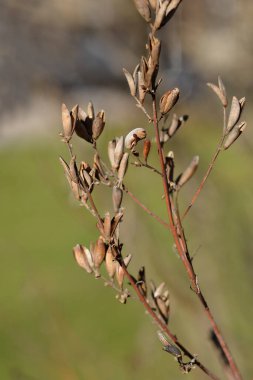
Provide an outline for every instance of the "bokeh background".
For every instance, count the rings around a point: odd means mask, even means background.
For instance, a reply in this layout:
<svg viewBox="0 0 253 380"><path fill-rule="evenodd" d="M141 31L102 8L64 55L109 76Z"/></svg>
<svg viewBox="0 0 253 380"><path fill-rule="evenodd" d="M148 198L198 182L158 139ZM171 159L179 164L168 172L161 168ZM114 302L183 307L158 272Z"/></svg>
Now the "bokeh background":
<svg viewBox="0 0 253 380"><path fill-rule="evenodd" d="M91 98L97 110L105 108L107 124L99 145L106 161L106 141L116 135L125 134L133 128L146 125L146 120L130 98L121 67L132 70L144 52L144 42L147 31L145 23L135 10L131 0L105 0L97 2L90 0L0 0L0 95L1 225L0 248L1 253L0 322L0 378L4 380L110 380L183 378L173 358L163 352L156 336L156 328L135 299L125 306L117 303L113 291L83 272L74 263L71 251L76 242L87 245L98 236L93 219L73 201L58 161L58 155L69 156L58 136L61 126L60 106L63 101L70 107L77 102L84 107ZM222 154L211 177L185 223L186 232L200 282L218 322L230 346L245 379L252 379L253 313L252 305L253 271L252 240L253 204L252 162L253 158L252 129L252 28L253 6L251 0L185 0L174 18L160 35L163 41L161 68L163 79L162 92L175 85L181 88L181 99L175 110L179 114L191 114L187 125L165 149L174 149L178 173L183 169L195 154L200 154L200 166L195 178L181 192L181 209L187 205L207 167L221 133L222 115L219 103L205 83L209 81L215 82L220 73L230 95L246 96L248 101L244 116L249 125L245 133L230 150ZM165 280L171 292L171 330L209 367L221 375L219 359L208 340L209 326L189 286L185 273L166 232L126 198L124 202L126 209L122 238L125 243L125 252L134 254L131 270L136 273L139 267L145 264L148 277L158 283ZM132 167L126 178L127 186L158 214L166 218L164 203L161 199L162 189L154 174ZM79 159L90 157L91 151L87 143L73 138ZM102 212L112 209L110 191L96 195ZM205 379L198 369L189 374L190 379ZM150 161L156 165L154 148ZM150 138L153 131L148 126Z"/></svg>

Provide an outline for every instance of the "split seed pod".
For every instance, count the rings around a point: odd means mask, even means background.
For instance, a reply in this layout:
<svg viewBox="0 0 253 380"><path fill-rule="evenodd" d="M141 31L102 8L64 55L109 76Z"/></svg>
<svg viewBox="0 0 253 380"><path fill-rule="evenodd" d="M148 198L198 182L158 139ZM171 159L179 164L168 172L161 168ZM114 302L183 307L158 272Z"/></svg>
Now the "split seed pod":
<svg viewBox="0 0 253 380"><path fill-rule="evenodd" d="M124 67L123 70L123 71L127 80L129 87L131 96L133 96L133 98L136 94L137 87L133 77Z"/></svg>
<svg viewBox="0 0 253 380"><path fill-rule="evenodd" d="M111 140L113 141L109 141L108 146L108 155L110 163L112 167L115 167L114 155L116 144L116 140Z"/></svg>
<svg viewBox="0 0 253 380"><path fill-rule="evenodd" d="M73 132L73 126L70 112L69 111L65 104L63 102L62 107L62 116L63 132L63 136L66 142L69 142L72 136Z"/></svg>
<svg viewBox="0 0 253 380"><path fill-rule="evenodd" d="M168 91L161 97L160 102L160 111L162 115L164 115L168 113L175 105L177 102L179 98L179 94L180 92L178 88L174 88L174 89Z"/></svg>
<svg viewBox="0 0 253 380"><path fill-rule="evenodd" d="M174 356L179 359L182 359L182 354L179 348L169 342L169 341L163 332L159 331L157 332L158 336L158 337L163 346L163 349L167 352L171 353Z"/></svg>
<svg viewBox="0 0 253 380"><path fill-rule="evenodd" d="M92 268L89 263L86 253L87 248L79 244L78 244L74 247L73 248L73 254L76 261L78 265L87 271L87 273L91 273L93 272Z"/></svg>
<svg viewBox="0 0 253 380"><path fill-rule="evenodd" d="M160 7L156 13L156 16L154 24L154 30L159 30L162 25L163 22L165 17L166 17L166 10L170 2L170 0L164 0L164 1L160 6Z"/></svg>
<svg viewBox="0 0 253 380"><path fill-rule="evenodd" d="M116 271L117 266L117 262L116 262L112 252L111 247L109 247L106 253L105 261L106 269L108 274L112 281L113 277L114 278Z"/></svg>
<svg viewBox="0 0 253 380"><path fill-rule="evenodd" d="M122 136L118 139L114 152L114 164L113 168L116 169L118 168L123 155L124 149L124 137Z"/></svg>
<svg viewBox="0 0 253 380"><path fill-rule="evenodd" d="M124 177L127 170L128 164L129 153L125 152L123 155L122 160L121 158L120 165L118 171L118 179L121 184L122 182Z"/></svg>
<svg viewBox="0 0 253 380"><path fill-rule="evenodd" d="M238 99L234 96L233 95L231 107L228 120L227 127L227 131L231 131L232 129L238 121L240 117L241 111L241 107Z"/></svg>
<svg viewBox="0 0 253 380"><path fill-rule="evenodd" d="M140 15L144 18L146 22L150 22L151 20L151 11L149 5L148 0L134 0L135 5Z"/></svg>
<svg viewBox="0 0 253 380"><path fill-rule="evenodd" d="M245 129L247 125L247 123L245 122L241 122L240 124L235 126L228 135L226 139L224 144L224 148L225 150L229 148L236 140L241 134Z"/></svg>
<svg viewBox="0 0 253 380"><path fill-rule="evenodd" d="M121 289L123 288L124 275L124 271L121 265L117 262L116 277L118 284ZM128 254L123 260L126 267L129 265L130 261L131 261L132 255Z"/></svg>
<svg viewBox="0 0 253 380"><path fill-rule="evenodd" d="M192 178L198 167L199 161L199 156L194 156L194 157L189 165L185 170L178 178L176 181L177 185L180 187L181 187Z"/></svg>
<svg viewBox="0 0 253 380"><path fill-rule="evenodd" d="M127 149L131 149L136 145L138 141L143 139L146 138L146 130L142 128L136 128L134 129L128 133L128 134L125 138L125 146Z"/></svg>
<svg viewBox="0 0 253 380"><path fill-rule="evenodd" d="M150 152L151 146L151 141L148 139L147 138L144 142L143 149L143 156L146 163Z"/></svg>
<svg viewBox="0 0 253 380"><path fill-rule="evenodd" d="M216 95L217 95L223 106L223 107L227 107L227 100L226 93L224 91L224 85L220 87L219 87L212 83L207 83L207 86L211 88Z"/></svg>
<svg viewBox="0 0 253 380"><path fill-rule="evenodd" d="M105 257L106 249L105 244L101 235L98 240L96 242L93 249L92 254L94 264L94 268L97 270L95 273L95 277L100 277L100 272L99 274L98 270L100 267Z"/></svg>
<svg viewBox="0 0 253 380"><path fill-rule="evenodd" d="M105 124L105 113L102 109L97 115L92 124L92 136L93 140L97 140L103 131Z"/></svg>
<svg viewBox="0 0 253 380"><path fill-rule="evenodd" d="M121 206L123 195L123 190L116 186L113 186L112 192L112 196L114 212L117 213L119 210Z"/></svg>

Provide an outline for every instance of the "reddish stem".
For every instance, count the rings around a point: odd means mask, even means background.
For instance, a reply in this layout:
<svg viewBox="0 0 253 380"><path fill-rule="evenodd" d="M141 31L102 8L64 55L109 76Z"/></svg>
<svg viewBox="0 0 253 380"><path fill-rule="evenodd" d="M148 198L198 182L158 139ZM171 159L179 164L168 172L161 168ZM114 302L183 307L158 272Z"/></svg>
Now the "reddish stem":
<svg viewBox="0 0 253 380"><path fill-rule="evenodd" d="M200 289L194 269L192 265L192 261L189 254L181 223L178 222L177 226L179 229L179 236L176 228L173 217L171 201L168 183L166 179L166 171L163 152L161 145L160 140L157 116L156 99L155 94L152 94L153 116L153 123L155 131L156 139L158 150L159 158L163 176L162 177L165 197L168 215L169 216L170 228L172 234L180 257L185 267L187 273L190 280L191 286L194 291L197 295L203 307L212 327L217 338L228 361L233 375L234 379L241 380L241 376L233 358L227 345L220 331L208 306L203 294ZM177 218L180 221L180 217L178 213Z"/></svg>

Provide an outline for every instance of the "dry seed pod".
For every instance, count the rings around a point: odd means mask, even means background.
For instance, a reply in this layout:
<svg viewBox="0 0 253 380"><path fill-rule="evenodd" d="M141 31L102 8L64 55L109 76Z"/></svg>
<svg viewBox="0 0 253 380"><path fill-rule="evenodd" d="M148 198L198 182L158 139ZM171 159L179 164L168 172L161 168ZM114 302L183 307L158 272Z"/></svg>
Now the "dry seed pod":
<svg viewBox="0 0 253 380"><path fill-rule="evenodd" d="M138 287L144 296L145 298L147 295L147 288L145 272L145 266L141 267L138 273L138 279L137 283Z"/></svg>
<svg viewBox="0 0 253 380"><path fill-rule="evenodd" d="M111 247L109 247L106 253L105 260L106 269L108 274L111 279L113 279L115 275L117 266L117 262L116 262L112 252Z"/></svg>
<svg viewBox="0 0 253 380"><path fill-rule="evenodd" d="M92 127L92 136L93 140L97 140L103 131L105 124L105 113L102 109L97 115L95 119L93 120Z"/></svg>
<svg viewBox="0 0 253 380"><path fill-rule="evenodd" d="M63 131L63 135L66 141L70 141L71 138L73 133L73 127L71 117L71 115L68 109L64 103L62 105L62 117Z"/></svg>
<svg viewBox="0 0 253 380"><path fill-rule="evenodd" d="M133 77L124 67L123 70L123 71L127 80L129 86L130 92L130 94L134 97L136 94L137 87Z"/></svg>
<svg viewBox="0 0 253 380"><path fill-rule="evenodd" d="M165 16L161 25L162 26L164 26L171 18L174 14L182 0L171 0L169 4L166 9L166 18Z"/></svg>
<svg viewBox="0 0 253 380"><path fill-rule="evenodd" d="M112 167L115 167L114 155L116 144L116 140L111 140L113 141L109 141L108 146L108 155L110 163Z"/></svg>
<svg viewBox="0 0 253 380"><path fill-rule="evenodd" d="M146 138L146 130L142 128L136 128L129 132L125 138L125 146L127 149L131 149L135 146L138 141L143 139Z"/></svg>
<svg viewBox="0 0 253 380"><path fill-rule="evenodd" d="M146 94L146 89L143 75L141 71L138 71L138 90L139 100L142 105L143 105Z"/></svg>
<svg viewBox="0 0 253 380"><path fill-rule="evenodd" d="M89 102L87 108L87 114L90 119L94 120L95 115L93 103L90 101Z"/></svg>
<svg viewBox="0 0 253 380"><path fill-rule="evenodd" d="M151 146L151 141L148 139L147 138L144 142L143 149L143 156L146 163L150 152Z"/></svg>
<svg viewBox="0 0 253 380"><path fill-rule="evenodd" d="M166 10L170 2L170 0L164 0L164 2L159 4L161 5L160 6L157 12L156 11L156 16L155 21L153 26L154 30L159 30L162 25L163 22L165 17L166 17Z"/></svg>
<svg viewBox="0 0 253 380"><path fill-rule="evenodd" d="M246 98L244 97L240 99L239 102L241 109L241 113L242 113L246 100ZM240 115L241 117L241 114Z"/></svg>
<svg viewBox="0 0 253 380"><path fill-rule="evenodd" d="M167 179L169 182L173 182L174 180L174 170L175 166L174 159L174 155L173 151L170 151L167 155L166 159L165 157L165 161L166 169Z"/></svg>
<svg viewBox="0 0 253 380"><path fill-rule="evenodd" d="M156 298L156 302L158 309L159 313L161 317L166 324L168 323L169 312L168 307L167 307L165 302L162 298L158 297Z"/></svg>
<svg viewBox="0 0 253 380"><path fill-rule="evenodd" d="M198 167L199 161L199 156L194 156L191 162L187 168L185 170L179 177L176 181L177 185L180 187L181 187L192 178Z"/></svg>
<svg viewBox="0 0 253 380"><path fill-rule="evenodd" d="M144 18L146 22L150 22L151 20L151 11L150 9L148 0L134 0L135 5L140 15Z"/></svg>
<svg viewBox="0 0 253 380"><path fill-rule="evenodd" d="M112 196L114 212L117 213L119 210L121 206L123 195L123 190L116 186L113 186L112 192Z"/></svg>
<svg viewBox="0 0 253 380"><path fill-rule="evenodd" d="M74 155L71 159L69 166L71 180L76 183L79 183L79 178L78 171L76 163L76 158Z"/></svg>
<svg viewBox="0 0 253 380"><path fill-rule="evenodd" d="M153 10L155 10L157 5L157 0L149 0L150 5Z"/></svg>
<svg viewBox="0 0 253 380"><path fill-rule="evenodd" d="M220 90L223 95L223 99L225 100L225 105L226 103L225 107L226 107L228 102L227 101L226 89L221 77L219 75L218 78L218 85Z"/></svg>
<svg viewBox="0 0 253 380"><path fill-rule="evenodd" d="M157 38L152 35L150 35L149 38L150 60L151 59L153 65L156 66L159 64L159 60L161 47L161 41Z"/></svg>
<svg viewBox="0 0 253 380"><path fill-rule="evenodd" d="M73 254L76 261L78 265L84 269L89 273L92 273L93 271L91 266L90 265L85 252L85 247L79 244L78 244L74 247L73 248Z"/></svg>
<svg viewBox="0 0 253 380"><path fill-rule="evenodd" d="M216 95L217 95L221 102L223 106L223 107L227 107L227 101L226 94L224 95L223 91L217 86L212 83L207 83L207 86L211 88Z"/></svg>
<svg viewBox="0 0 253 380"><path fill-rule="evenodd" d="M154 293L154 297L157 298L157 297L161 297L162 294L164 290L165 284L163 281L156 289Z"/></svg>
<svg viewBox="0 0 253 380"><path fill-rule="evenodd" d="M119 286L122 290L124 278L124 271L121 265L117 262L116 277ZM127 267L131 261L132 255L128 254L123 260L125 267Z"/></svg>
<svg viewBox="0 0 253 380"><path fill-rule="evenodd" d="M65 176L67 179L70 185L71 185L71 183L70 170L68 165L62 157L59 157L60 162L63 167Z"/></svg>
<svg viewBox="0 0 253 380"><path fill-rule="evenodd" d="M114 164L113 168L116 169L118 168L123 155L124 149L124 137L122 136L118 139L114 152Z"/></svg>
<svg viewBox="0 0 253 380"><path fill-rule="evenodd" d="M182 358L182 354L180 350L174 345L170 343L170 342L164 333L160 331L158 331L157 334L159 339L163 346L163 349L167 352L171 353L174 356L178 358Z"/></svg>
<svg viewBox="0 0 253 380"><path fill-rule="evenodd" d="M102 236L100 236L96 242L93 249L92 254L94 264L94 268L97 270L99 269L105 257L106 249L105 243L104 242ZM101 275L97 272L96 274L95 272L95 276L98 277Z"/></svg>
<svg viewBox="0 0 253 380"><path fill-rule="evenodd" d="M126 289L119 295L120 294L116 295L116 299L118 299L120 303L125 304L126 304L127 300L130 295L127 289Z"/></svg>
<svg viewBox="0 0 253 380"><path fill-rule="evenodd" d="M111 232L111 219L110 214L108 211L105 215L104 220L104 236L107 242L108 241L110 240Z"/></svg>
<svg viewBox="0 0 253 380"><path fill-rule="evenodd" d="M121 158L120 165L118 171L118 179L121 184L122 182L124 177L127 170L128 164L129 153L126 153L126 151L123 155L122 160Z"/></svg>
<svg viewBox="0 0 253 380"><path fill-rule="evenodd" d="M178 88L173 88L173 89L168 91L161 97L160 102L160 111L162 115L164 115L170 111L175 105L177 102L179 98L179 94L180 92Z"/></svg>
<svg viewBox="0 0 253 380"><path fill-rule="evenodd" d="M236 140L241 134L245 129L247 125L246 122L241 122L240 124L235 126L228 135L224 143L224 148L225 150L229 148Z"/></svg>
<svg viewBox="0 0 253 380"><path fill-rule="evenodd" d="M239 119L240 117L241 111L241 107L238 99L234 96L233 96L232 100L231 107L228 120L227 127L227 131L231 131Z"/></svg>
<svg viewBox="0 0 253 380"><path fill-rule="evenodd" d="M123 218L123 214L122 212L118 212L113 218L111 222L111 236L113 236L113 234L114 234L119 223L122 219Z"/></svg>

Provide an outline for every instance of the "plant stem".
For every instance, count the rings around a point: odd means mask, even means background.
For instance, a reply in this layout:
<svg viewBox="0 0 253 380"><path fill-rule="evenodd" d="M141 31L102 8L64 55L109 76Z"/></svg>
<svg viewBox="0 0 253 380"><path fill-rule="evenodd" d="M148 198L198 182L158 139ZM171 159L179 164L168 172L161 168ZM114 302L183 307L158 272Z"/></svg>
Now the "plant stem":
<svg viewBox="0 0 253 380"><path fill-rule="evenodd" d="M166 179L166 173L163 150L162 149L159 136L159 132L157 114L156 97L154 93L152 93L153 117L153 123L155 131L157 145L159 158L163 176L162 177L163 182L164 192L169 219L170 229L172 234L180 257L184 265L190 281L192 289L197 295L203 307L213 329L216 336L227 359L229 363L234 379L238 380L242 379L228 347L217 325L205 299L203 294L200 289L198 282L197 277L195 273L187 246L180 220L180 216L178 213L177 216L178 222L176 227L174 220L172 209L171 200L168 183ZM179 234L178 236L177 227L179 228Z"/></svg>
<svg viewBox="0 0 253 380"><path fill-rule="evenodd" d="M223 134L211 161L205 174L199 186L195 192L190 203L184 212L182 216L182 220L184 219L194 204L203 188L205 183L214 167L214 165L222 149L225 137L226 137L226 109L227 108L223 107Z"/></svg>
<svg viewBox="0 0 253 380"><path fill-rule="evenodd" d="M169 329L166 324L163 323L158 317L145 298L141 292L130 274L124 264L122 264L122 267L126 276L131 284L140 301L143 305L148 313L163 332L165 332L177 346L181 349L184 354L185 355L191 359L195 358L194 357L180 342L177 338ZM198 360L196 358L196 365L208 376L212 379L214 380L218 380L218 377L215 375L208 369Z"/></svg>

